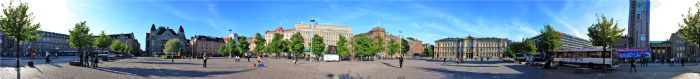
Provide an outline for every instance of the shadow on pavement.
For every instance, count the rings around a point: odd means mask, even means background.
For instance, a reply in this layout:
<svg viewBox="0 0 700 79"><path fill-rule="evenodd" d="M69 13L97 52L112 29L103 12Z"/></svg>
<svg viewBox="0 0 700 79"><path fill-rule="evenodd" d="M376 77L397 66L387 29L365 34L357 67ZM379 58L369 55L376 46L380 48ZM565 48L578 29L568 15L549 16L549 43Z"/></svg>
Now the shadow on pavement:
<svg viewBox="0 0 700 79"><path fill-rule="evenodd" d="M389 66L395 68L399 68L399 67L391 65L391 64L384 62L380 62L383 64L387 66Z"/></svg>
<svg viewBox="0 0 700 79"><path fill-rule="evenodd" d="M348 73L334 74L328 74L326 75L326 79L363 79L359 74L356 74L356 76L352 76L351 73L352 72L346 72ZM336 77L337 75L337 78Z"/></svg>
<svg viewBox="0 0 700 79"><path fill-rule="evenodd" d="M247 69L236 71L201 71L185 70L165 69L157 69L137 68L128 68L114 67L110 67L108 68L96 68L97 70L114 73L128 75L135 75L143 77L153 76L166 77L206 77L214 75L228 74L235 73L246 72L254 69Z"/></svg>
<svg viewBox="0 0 700 79"><path fill-rule="evenodd" d="M192 63L178 62L132 62L135 63L152 64L182 64L197 65L201 65L203 64L196 63Z"/></svg>
<svg viewBox="0 0 700 79"><path fill-rule="evenodd" d="M443 68L418 68L425 71L430 72L436 72L439 74L443 74L445 79L541 79L546 78L540 72L540 71L530 69L525 66L518 65L515 65L511 66L505 66L507 67L517 71L521 73L514 73L516 74L508 73L495 73L477 72L461 71Z"/></svg>
<svg viewBox="0 0 700 79"><path fill-rule="evenodd" d="M443 65L445 66L449 66L462 67L499 67L497 66L478 66L464 65L460 65L451 64L447 65Z"/></svg>

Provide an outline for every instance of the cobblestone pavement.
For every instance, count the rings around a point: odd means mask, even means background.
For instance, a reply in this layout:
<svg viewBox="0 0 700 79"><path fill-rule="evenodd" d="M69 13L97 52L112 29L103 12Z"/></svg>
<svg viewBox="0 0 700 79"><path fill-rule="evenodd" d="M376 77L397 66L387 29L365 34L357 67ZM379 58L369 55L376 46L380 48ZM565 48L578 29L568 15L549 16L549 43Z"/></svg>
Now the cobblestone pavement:
<svg viewBox="0 0 700 79"><path fill-rule="evenodd" d="M200 78L223 79L442 79L553 79L666 79L670 78L679 79L696 79L700 78L693 70L697 72L699 66L671 66L660 64L652 64L649 66L640 66L637 73L629 73L626 65L622 65L613 71L606 73L595 72L590 74L573 74L574 69L569 67L562 67L558 69L542 69L536 66L528 66L510 63L493 61L482 61L484 62L470 61L462 64L448 63L444 64L438 61L414 60L407 60L403 68L398 68L398 60L383 60L356 62L347 61L337 62L320 62L302 61L295 65L290 59L281 59L267 58L263 60L267 67L258 69L254 69L251 62L249 62L245 59L241 59L241 62L233 62L233 59L223 58L213 58L208 61L207 68L202 67L203 64L201 59L176 59L174 63L167 59L161 59L149 57L137 57L139 58L125 59L101 63L99 68L94 68L71 66L64 62L52 64L44 64L40 63L35 67L22 67L21 74L22 78L57 79L140 79L144 78L165 79L183 79ZM0 78L5 79L15 79L15 68L3 66L0 69ZM65 58L63 61L78 60L76 59ZM1 60L3 63L15 60Z"/></svg>

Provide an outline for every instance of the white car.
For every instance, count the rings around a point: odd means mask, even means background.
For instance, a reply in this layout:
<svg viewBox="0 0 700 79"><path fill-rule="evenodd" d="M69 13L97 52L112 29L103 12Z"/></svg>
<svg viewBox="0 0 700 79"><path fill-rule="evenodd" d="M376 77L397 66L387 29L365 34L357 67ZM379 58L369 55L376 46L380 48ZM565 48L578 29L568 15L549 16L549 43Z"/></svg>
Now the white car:
<svg viewBox="0 0 700 79"><path fill-rule="evenodd" d="M339 55L335 54L325 54L327 55L323 55L323 60L326 61L340 61L340 59Z"/></svg>

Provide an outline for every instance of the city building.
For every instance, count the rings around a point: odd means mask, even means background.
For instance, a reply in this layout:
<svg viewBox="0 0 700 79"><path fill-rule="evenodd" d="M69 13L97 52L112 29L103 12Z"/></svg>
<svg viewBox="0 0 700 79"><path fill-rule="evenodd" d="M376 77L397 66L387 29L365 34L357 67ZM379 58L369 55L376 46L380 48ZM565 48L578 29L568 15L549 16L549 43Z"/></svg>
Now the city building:
<svg viewBox="0 0 700 79"><path fill-rule="evenodd" d="M670 59L671 51L671 41L651 41L650 47L652 56L651 59L651 61L664 61Z"/></svg>
<svg viewBox="0 0 700 79"><path fill-rule="evenodd" d="M422 41L419 40L414 38L408 37L410 38L407 38L408 43L410 48L408 53L407 55L414 56L421 56L423 54L424 48Z"/></svg>
<svg viewBox="0 0 700 79"><path fill-rule="evenodd" d="M25 43L21 43L22 51L26 51L35 53L37 57L38 56L43 56L47 52L53 53L59 55L75 55L75 53L63 53L66 52L73 52L77 51L77 50L70 47L67 40L69 39L69 35L52 32L44 31L38 31L35 33L39 34L43 34L43 36L39 37L36 41L32 42ZM12 38L8 36L4 35L4 33L0 33L2 35L0 39L3 39L0 42L2 46L2 56L13 56L16 54L11 50L15 50L14 46L15 40ZM28 53L25 53L20 55L27 56L28 56Z"/></svg>
<svg viewBox="0 0 700 79"><path fill-rule="evenodd" d="M196 35L192 37L188 43L190 46L190 48L189 48L192 52L187 54L190 54L190 56L200 56L206 53L212 56L224 56L218 52L221 45L224 45L224 40L223 38L207 36L200 35Z"/></svg>
<svg viewBox="0 0 700 79"><path fill-rule="evenodd" d="M153 24L149 33L146 33L146 51L145 55L151 56L155 56L162 55L165 43L170 39L180 39L182 43L181 43L184 48L187 48L185 36L184 29L180 26L177 32L176 32L169 28L165 26L161 26L156 29L155 24ZM185 52L179 52L182 53L186 53L189 51L186 49L185 49L180 50Z"/></svg>
<svg viewBox="0 0 700 79"><path fill-rule="evenodd" d="M309 44L313 40L311 40L314 35L318 35L322 37L324 39L324 43L328 46L332 45L335 46L337 41L339 40L338 36L342 36L346 37L346 40L350 40L349 39L352 34L352 30L351 28L347 26L326 25L310 24L298 23L296 24L295 24L293 29L289 29L285 30L280 27L273 31L266 31L265 34L265 38L267 43L271 42L272 38L273 38L275 33L278 33L283 34L283 39L289 39L295 33L299 32L302 36L304 40L304 46L308 49L304 50L308 52Z"/></svg>
<svg viewBox="0 0 700 79"><path fill-rule="evenodd" d="M452 59L459 58L456 56L460 56L457 54L463 52L462 47L464 39L462 38L443 38L445 39L440 39L436 41L435 40L435 45L434 49L435 53L434 58L443 58Z"/></svg>
<svg viewBox="0 0 700 79"><path fill-rule="evenodd" d="M140 45L140 43L135 39L137 38L135 38L133 33L123 33L119 34L114 34L108 35L110 37L114 40L118 40L123 43L126 43L129 48L131 49L130 53L131 53L135 56L142 56Z"/></svg>
<svg viewBox="0 0 700 79"><path fill-rule="evenodd" d="M560 32L561 42L562 46L558 49L561 50L579 49L585 49L594 48L591 41L581 38L567 34L563 33ZM541 37L541 35L539 35L529 39L533 39L535 42L539 42Z"/></svg>
<svg viewBox="0 0 700 79"><path fill-rule="evenodd" d="M493 37L483 38L475 38L470 36L463 38L448 38L437 40L435 43L435 58L457 58L461 57L465 59L473 58L474 59L493 59L502 58L507 46L510 41L505 38L497 38Z"/></svg>
<svg viewBox="0 0 700 79"><path fill-rule="evenodd" d="M383 38L384 46L386 46L385 50L386 49L388 49L389 43L392 40L399 42L400 41L399 36L392 35L385 31L385 29L381 27L374 27L376 28L371 28L373 29L365 33L361 33L355 36L369 36L371 38L378 37ZM379 52L377 55L381 57L392 57L399 56L398 54L393 56L388 56L387 53L388 50L386 50Z"/></svg>
<svg viewBox="0 0 700 79"><path fill-rule="evenodd" d="M22 43L23 47L22 49L29 49L26 51L35 52L36 52L38 56L42 56L46 53L44 52L49 52L61 54L62 52L71 51L76 51L76 49L71 48L69 44L68 43L69 35L52 32L44 31L36 31L39 33L44 35L40 37L34 42L31 42L23 44Z"/></svg>
<svg viewBox="0 0 700 79"><path fill-rule="evenodd" d="M673 33L670 38L669 41L671 41L671 53L670 58L679 59L686 59L692 61L699 61L698 58L698 54L700 54L700 48L696 45L689 43L682 38L680 36L678 33Z"/></svg>
<svg viewBox="0 0 700 79"><path fill-rule="evenodd" d="M629 42L628 48L649 48L649 36L650 6L650 0L630 0L629 17L628 30L629 38L628 36Z"/></svg>

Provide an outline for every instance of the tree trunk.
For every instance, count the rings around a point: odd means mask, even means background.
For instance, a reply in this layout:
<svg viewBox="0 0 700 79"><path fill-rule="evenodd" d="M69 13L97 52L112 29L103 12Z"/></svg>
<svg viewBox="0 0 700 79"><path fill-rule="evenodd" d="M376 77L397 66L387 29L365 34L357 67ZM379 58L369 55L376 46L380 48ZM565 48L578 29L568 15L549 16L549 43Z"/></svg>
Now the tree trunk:
<svg viewBox="0 0 700 79"><path fill-rule="evenodd" d="M20 66L20 56L19 51L21 48L20 49L21 45L19 43L19 41L18 41L14 44L16 45L15 48L16 49L18 50L15 50L16 61L15 66L17 74L16 76L17 78L18 79L22 78L20 76L20 69L21 71Z"/></svg>
<svg viewBox="0 0 700 79"><path fill-rule="evenodd" d="M606 70L606 65L607 67L606 60L605 62L606 57L603 57L603 65L602 68L604 73ZM603 46L603 52L607 52L606 49L607 51L607 46ZM601 54L604 56L605 54L606 53Z"/></svg>

